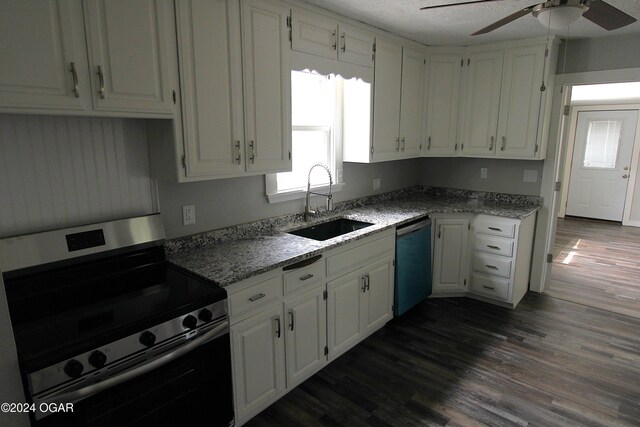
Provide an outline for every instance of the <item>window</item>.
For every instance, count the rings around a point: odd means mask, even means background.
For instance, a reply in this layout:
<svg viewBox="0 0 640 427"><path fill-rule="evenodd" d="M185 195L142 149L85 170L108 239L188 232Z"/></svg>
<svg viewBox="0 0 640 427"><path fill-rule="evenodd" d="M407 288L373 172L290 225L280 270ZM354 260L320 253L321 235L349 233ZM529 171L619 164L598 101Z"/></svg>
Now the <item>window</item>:
<svg viewBox="0 0 640 427"><path fill-rule="evenodd" d="M339 191L342 186L342 147L345 138L370 138L370 84L356 78L346 80L339 76L331 75L326 76L310 71L291 71L292 115L292 171L267 175L266 180L267 196L270 202L290 200L304 197L307 187L309 169L315 164L320 163L327 165L331 172L333 180L333 191ZM315 168L310 176L311 184L316 191L328 187L329 179L325 169ZM348 118L349 126L343 126Z"/></svg>
<svg viewBox="0 0 640 427"><path fill-rule="evenodd" d="M583 162L583 168L614 169L616 165L619 144L621 133L622 120L595 120L588 123L588 131Z"/></svg>

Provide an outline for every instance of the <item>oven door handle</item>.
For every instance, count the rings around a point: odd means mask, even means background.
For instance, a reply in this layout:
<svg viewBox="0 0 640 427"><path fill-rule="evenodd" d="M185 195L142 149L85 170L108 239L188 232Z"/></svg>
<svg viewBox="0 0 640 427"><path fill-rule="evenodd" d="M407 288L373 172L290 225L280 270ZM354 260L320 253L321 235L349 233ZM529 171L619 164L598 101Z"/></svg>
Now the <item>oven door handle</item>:
<svg viewBox="0 0 640 427"><path fill-rule="evenodd" d="M163 355L149 362L118 375L96 383L71 391L62 391L38 400L38 403L68 403L75 402L121 384L158 368L222 335L228 331L229 325L228 319L199 337L169 353Z"/></svg>

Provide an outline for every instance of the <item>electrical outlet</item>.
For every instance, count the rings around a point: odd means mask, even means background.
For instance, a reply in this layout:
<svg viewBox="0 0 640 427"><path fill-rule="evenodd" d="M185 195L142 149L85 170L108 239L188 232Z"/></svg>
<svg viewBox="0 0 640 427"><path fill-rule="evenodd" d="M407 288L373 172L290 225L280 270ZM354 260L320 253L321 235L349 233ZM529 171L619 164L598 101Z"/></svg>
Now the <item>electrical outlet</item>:
<svg viewBox="0 0 640 427"><path fill-rule="evenodd" d="M381 178L374 178L373 181L373 190L379 190L381 187Z"/></svg>
<svg viewBox="0 0 640 427"><path fill-rule="evenodd" d="M488 169L489 168L481 168L480 171L480 178L483 179L487 179Z"/></svg>
<svg viewBox="0 0 640 427"><path fill-rule="evenodd" d="M195 205L187 205L182 207L183 209L183 225L191 225L196 223L195 216Z"/></svg>

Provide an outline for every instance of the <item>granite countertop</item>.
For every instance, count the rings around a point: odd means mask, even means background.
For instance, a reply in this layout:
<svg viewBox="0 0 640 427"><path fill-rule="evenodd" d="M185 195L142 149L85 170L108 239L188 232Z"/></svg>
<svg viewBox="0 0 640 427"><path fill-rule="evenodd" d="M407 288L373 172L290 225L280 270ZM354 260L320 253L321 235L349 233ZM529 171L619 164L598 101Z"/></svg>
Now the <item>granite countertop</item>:
<svg viewBox="0 0 640 427"><path fill-rule="evenodd" d="M304 222L300 214L290 215L277 220L265 220L265 224L233 227L218 231L215 237L205 234L178 239L167 243L167 259L176 266L225 287L237 282L308 258L346 243L358 240L384 230L425 217L433 213L466 213L494 215L513 218L523 218L534 213L539 208L539 204L521 203L514 199L461 197L458 193L435 197L421 192L414 192L403 197L357 207L344 206L336 211L324 213L321 217L308 223ZM318 241L293 235L286 232L342 217L372 223L373 225L347 234L323 241Z"/></svg>

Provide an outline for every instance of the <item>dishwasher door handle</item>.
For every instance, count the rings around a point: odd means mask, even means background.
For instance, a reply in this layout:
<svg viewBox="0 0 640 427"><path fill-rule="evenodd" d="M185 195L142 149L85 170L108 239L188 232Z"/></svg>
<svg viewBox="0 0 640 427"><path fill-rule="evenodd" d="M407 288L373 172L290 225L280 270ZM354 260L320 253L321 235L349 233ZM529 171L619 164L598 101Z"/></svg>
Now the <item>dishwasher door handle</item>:
<svg viewBox="0 0 640 427"><path fill-rule="evenodd" d="M397 229L396 234L397 236L401 236L416 232L422 229L431 225L431 220L427 219L426 220L416 223L406 227Z"/></svg>

